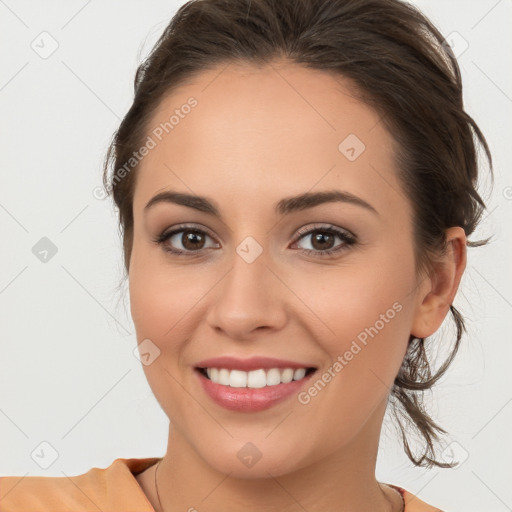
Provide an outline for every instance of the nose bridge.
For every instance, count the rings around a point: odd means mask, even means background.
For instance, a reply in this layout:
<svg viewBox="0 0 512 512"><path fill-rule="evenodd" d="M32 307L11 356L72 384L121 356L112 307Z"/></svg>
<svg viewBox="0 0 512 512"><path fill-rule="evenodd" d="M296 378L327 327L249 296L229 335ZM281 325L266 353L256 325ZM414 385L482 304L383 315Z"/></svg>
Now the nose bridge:
<svg viewBox="0 0 512 512"><path fill-rule="evenodd" d="M273 274L268 270L268 265L271 264L269 251L252 236L246 236L238 245L234 247L234 252L229 259L230 271L226 278L223 288L221 300L233 298L235 302L232 307L238 305L241 312L250 306L254 308L262 308L258 303L265 297L267 305L271 300L269 286L269 278Z"/></svg>
<svg viewBox="0 0 512 512"><path fill-rule="evenodd" d="M272 264L269 251L252 236L246 236L234 249L233 254L228 258L229 270L219 283L208 316L209 321L212 327L221 328L234 338L242 338L258 327L276 328L282 324L285 317L281 294L283 291L273 273L269 268Z"/></svg>

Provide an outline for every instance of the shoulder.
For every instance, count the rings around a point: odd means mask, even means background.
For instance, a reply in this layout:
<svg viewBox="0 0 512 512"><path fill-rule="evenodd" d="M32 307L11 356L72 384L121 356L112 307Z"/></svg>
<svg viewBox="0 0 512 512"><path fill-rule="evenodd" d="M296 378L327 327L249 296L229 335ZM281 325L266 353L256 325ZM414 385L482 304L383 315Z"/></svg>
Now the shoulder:
<svg viewBox="0 0 512 512"><path fill-rule="evenodd" d="M405 505L405 512L443 512L441 509L431 505L423 501L413 494L402 487L390 484L386 484L397 490L402 495Z"/></svg>
<svg viewBox="0 0 512 512"><path fill-rule="evenodd" d="M80 475L68 477L24 476L8 476L0 477L0 511L5 512L25 512L29 510L33 512L83 512L92 510L134 512L155 512L145 496L134 475L142 471L160 459L156 458L130 459L118 458L109 466L105 468L94 467L85 473Z"/></svg>

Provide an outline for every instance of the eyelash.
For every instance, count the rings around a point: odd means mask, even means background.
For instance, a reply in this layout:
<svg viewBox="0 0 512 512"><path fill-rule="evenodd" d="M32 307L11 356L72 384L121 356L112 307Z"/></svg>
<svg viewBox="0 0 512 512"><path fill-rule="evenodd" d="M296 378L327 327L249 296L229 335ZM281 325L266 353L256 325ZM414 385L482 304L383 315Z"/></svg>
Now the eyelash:
<svg viewBox="0 0 512 512"><path fill-rule="evenodd" d="M310 235L317 232L326 233L338 236L344 243L333 249L322 250L298 249L299 252L311 255L326 257L332 256L345 250L349 247L355 244L357 240L355 235L348 231L332 225L315 225L314 227L302 228L298 230L295 243L305 236ZM180 224L169 232L164 231L153 239L153 242L159 245L162 245L175 234L186 231L207 235L213 239L213 235L206 229L199 229L192 225ZM193 251L187 251L172 249L164 246L165 251L177 256L185 256L192 257L200 253L203 250Z"/></svg>

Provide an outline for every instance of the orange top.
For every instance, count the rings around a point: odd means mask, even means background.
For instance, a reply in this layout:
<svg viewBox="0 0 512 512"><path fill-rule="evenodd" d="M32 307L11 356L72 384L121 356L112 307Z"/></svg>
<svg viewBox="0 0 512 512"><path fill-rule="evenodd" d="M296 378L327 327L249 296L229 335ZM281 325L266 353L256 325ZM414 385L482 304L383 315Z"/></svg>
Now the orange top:
<svg viewBox="0 0 512 512"><path fill-rule="evenodd" d="M155 512L134 476L157 462L160 458L152 457L150 458L118 458L108 467L103 469L94 467L84 474L71 477L53 477L39 476L17 477L0 477L0 512L88 512L101 510L103 512ZM432 507L402 488L388 483L402 494L405 502L405 512L441 512L439 508Z"/></svg>

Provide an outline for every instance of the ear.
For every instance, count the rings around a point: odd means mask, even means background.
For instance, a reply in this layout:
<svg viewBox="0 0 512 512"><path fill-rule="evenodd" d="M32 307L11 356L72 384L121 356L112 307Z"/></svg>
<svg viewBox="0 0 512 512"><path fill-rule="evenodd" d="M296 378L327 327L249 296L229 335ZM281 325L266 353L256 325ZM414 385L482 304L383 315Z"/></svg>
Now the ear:
<svg viewBox="0 0 512 512"><path fill-rule="evenodd" d="M466 238L464 230L460 227L453 227L446 230L446 252L439 257L433 264L433 275L427 276L419 288L418 301L410 333L416 338L425 338L433 334L440 327L448 312L458 289L462 275L466 266Z"/></svg>

